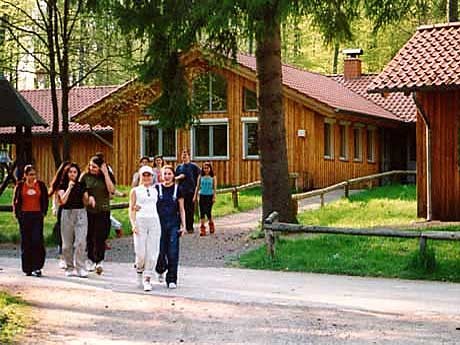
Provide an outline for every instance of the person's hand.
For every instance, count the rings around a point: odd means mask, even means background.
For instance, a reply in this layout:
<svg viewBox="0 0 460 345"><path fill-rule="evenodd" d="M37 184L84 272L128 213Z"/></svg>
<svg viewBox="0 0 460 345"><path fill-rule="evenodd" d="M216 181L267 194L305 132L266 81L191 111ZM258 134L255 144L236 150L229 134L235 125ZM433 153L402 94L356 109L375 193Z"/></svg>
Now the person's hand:
<svg viewBox="0 0 460 345"><path fill-rule="evenodd" d="M135 227L132 227L132 233L134 234L138 234L138 230L137 226L133 226Z"/></svg>
<svg viewBox="0 0 460 345"><path fill-rule="evenodd" d="M186 232L184 227L181 226L179 230L179 237L183 236Z"/></svg>
<svg viewBox="0 0 460 345"><path fill-rule="evenodd" d="M100 168L102 173L106 176L108 175L108 168L106 163L104 163L106 162L102 163L101 168Z"/></svg>
<svg viewBox="0 0 460 345"><path fill-rule="evenodd" d="M96 202L94 196L89 196L88 200L88 204L91 208L95 208L96 204Z"/></svg>
<svg viewBox="0 0 460 345"><path fill-rule="evenodd" d="M139 205L135 205L134 208L134 209L137 213L142 207Z"/></svg>
<svg viewBox="0 0 460 345"><path fill-rule="evenodd" d="M197 198L198 197L194 196L192 201L194 202L192 203L196 203L197 199Z"/></svg>
<svg viewBox="0 0 460 345"><path fill-rule="evenodd" d="M71 181L73 180L69 181L68 188L70 188L70 189L74 187L75 185L75 181Z"/></svg>
<svg viewBox="0 0 460 345"><path fill-rule="evenodd" d="M216 201L216 197L214 196L213 196L212 201L213 205Z"/></svg>

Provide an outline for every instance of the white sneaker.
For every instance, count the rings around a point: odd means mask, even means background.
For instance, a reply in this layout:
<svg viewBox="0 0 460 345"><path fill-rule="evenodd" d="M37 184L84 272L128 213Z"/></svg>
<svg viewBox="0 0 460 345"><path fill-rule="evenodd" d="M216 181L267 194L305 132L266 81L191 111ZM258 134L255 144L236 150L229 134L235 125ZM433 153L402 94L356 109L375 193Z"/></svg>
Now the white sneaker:
<svg viewBox="0 0 460 345"><path fill-rule="evenodd" d="M78 277L83 278L88 278L88 272L84 269L79 269L77 272Z"/></svg>
<svg viewBox="0 0 460 345"><path fill-rule="evenodd" d="M97 264L91 261L92 260L87 260L86 264L87 268L87 271L91 272L95 271L96 265Z"/></svg>
<svg viewBox="0 0 460 345"><path fill-rule="evenodd" d="M95 272L99 275L101 275L103 272L103 261L102 261L98 263L97 263L95 267Z"/></svg>
<svg viewBox="0 0 460 345"><path fill-rule="evenodd" d="M177 284L172 282L170 283L169 283L167 287L170 289L176 289L177 288Z"/></svg>
<svg viewBox="0 0 460 345"><path fill-rule="evenodd" d="M157 275L159 283L163 283L164 281L164 274L159 274Z"/></svg>
<svg viewBox="0 0 460 345"><path fill-rule="evenodd" d="M67 267L65 260L62 258L60 258L58 263L58 267L61 269L66 269Z"/></svg>
<svg viewBox="0 0 460 345"><path fill-rule="evenodd" d="M144 280L143 285L144 291L150 291L152 290L152 286L150 280Z"/></svg>
<svg viewBox="0 0 460 345"><path fill-rule="evenodd" d="M74 269L66 269L65 273L66 277L70 277L75 276L75 273Z"/></svg>
<svg viewBox="0 0 460 345"><path fill-rule="evenodd" d="M143 283L143 273L141 272L137 272L136 270L136 280L137 286L142 287Z"/></svg>

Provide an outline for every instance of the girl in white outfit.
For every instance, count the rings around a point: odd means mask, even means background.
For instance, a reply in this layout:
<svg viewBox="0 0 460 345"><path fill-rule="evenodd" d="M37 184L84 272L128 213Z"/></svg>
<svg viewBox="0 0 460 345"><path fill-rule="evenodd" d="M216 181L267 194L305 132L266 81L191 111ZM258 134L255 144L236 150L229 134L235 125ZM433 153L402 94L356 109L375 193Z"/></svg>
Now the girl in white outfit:
<svg viewBox="0 0 460 345"><path fill-rule="evenodd" d="M132 228L134 243L135 254L136 258L135 261L137 273L143 275L143 285L144 291L152 291L151 279L155 267L159 252L161 231L161 227L157 210L156 205L158 197L158 193L153 184L153 169L149 166L144 166L139 169L140 182L139 186L132 189L130 193L129 216Z"/></svg>

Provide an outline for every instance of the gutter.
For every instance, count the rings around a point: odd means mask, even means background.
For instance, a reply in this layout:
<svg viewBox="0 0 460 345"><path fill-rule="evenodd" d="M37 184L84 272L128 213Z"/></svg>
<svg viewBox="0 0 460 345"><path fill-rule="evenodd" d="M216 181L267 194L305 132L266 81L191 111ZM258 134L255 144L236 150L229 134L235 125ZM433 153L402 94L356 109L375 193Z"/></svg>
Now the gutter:
<svg viewBox="0 0 460 345"><path fill-rule="evenodd" d="M422 105L418 99L417 99L415 91L411 93L415 104L415 105L423 120L425 125L426 145L426 167L427 171L426 182L427 207L427 222L432 220L432 167L432 135L430 126L427 115Z"/></svg>
<svg viewBox="0 0 460 345"><path fill-rule="evenodd" d="M108 141L96 132L94 130L92 126L90 124L90 133L100 141L104 144L113 149L113 144Z"/></svg>

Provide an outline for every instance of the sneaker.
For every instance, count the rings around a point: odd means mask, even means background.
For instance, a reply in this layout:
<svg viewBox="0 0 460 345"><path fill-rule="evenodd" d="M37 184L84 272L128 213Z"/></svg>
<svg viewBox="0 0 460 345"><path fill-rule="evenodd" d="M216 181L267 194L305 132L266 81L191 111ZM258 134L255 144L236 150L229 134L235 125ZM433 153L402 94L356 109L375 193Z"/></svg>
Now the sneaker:
<svg viewBox="0 0 460 345"><path fill-rule="evenodd" d="M140 272L136 271L136 278L137 286L141 287L143 283L143 272Z"/></svg>
<svg viewBox="0 0 460 345"><path fill-rule="evenodd" d="M42 275L42 271L40 270L36 270L32 272L32 275L36 277L41 277Z"/></svg>
<svg viewBox="0 0 460 345"><path fill-rule="evenodd" d="M111 250L112 248L109 242L107 240L105 243L105 250Z"/></svg>
<svg viewBox="0 0 460 345"><path fill-rule="evenodd" d="M24 274L27 276L32 276L32 272L25 272Z"/></svg>
<svg viewBox="0 0 460 345"><path fill-rule="evenodd" d="M119 238L123 237L123 233L124 233L122 228L118 229L115 229L117 239L118 238Z"/></svg>
<svg viewBox="0 0 460 345"><path fill-rule="evenodd" d="M143 284L144 291L150 291L152 290L152 286L150 280L145 280L144 279Z"/></svg>
<svg viewBox="0 0 460 345"><path fill-rule="evenodd" d="M65 273L66 277L70 277L75 276L75 271L72 269L66 269Z"/></svg>
<svg viewBox="0 0 460 345"><path fill-rule="evenodd" d="M91 260L87 260L86 264L87 268L87 271L91 272L95 271L96 267L96 263L92 262Z"/></svg>
<svg viewBox="0 0 460 345"><path fill-rule="evenodd" d="M95 268L95 272L99 275L101 275L103 272L103 264L102 266L103 261L102 261L98 263L97 263Z"/></svg>
<svg viewBox="0 0 460 345"><path fill-rule="evenodd" d="M164 273L160 274L157 275L159 283L163 283L164 281Z"/></svg>
<svg viewBox="0 0 460 345"><path fill-rule="evenodd" d="M67 267L67 265L64 259L62 257L59 259L58 266L60 269L66 269Z"/></svg>
<svg viewBox="0 0 460 345"><path fill-rule="evenodd" d="M79 269L77 272L78 277L83 278L88 278L88 272L84 269Z"/></svg>
<svg viewBox="0 0 460 345"><path fill-rule="evenodd" d="M167 283L167 287L170 289L175 289L177 288L177 284L172 282L168 284Z"/></svg>

